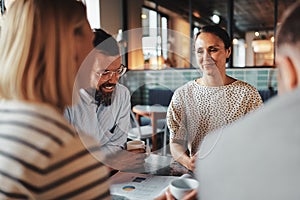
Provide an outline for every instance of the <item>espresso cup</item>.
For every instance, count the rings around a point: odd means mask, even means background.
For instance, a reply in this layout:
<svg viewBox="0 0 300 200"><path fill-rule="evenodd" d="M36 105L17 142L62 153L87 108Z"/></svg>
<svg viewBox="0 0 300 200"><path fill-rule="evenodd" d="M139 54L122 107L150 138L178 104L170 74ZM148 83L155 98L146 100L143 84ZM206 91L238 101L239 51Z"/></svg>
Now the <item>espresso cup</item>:
<svg viewBox="0 0 300 200"><path fill-rule="evenodd" d="M132 141L128 141L126 144L126 150L133 152L141 153L145 153L146 151L146 149L145 142L140 140L134 140Z"/></svg>
<svg viewBox="0 0 300 200"><path fill-rule="evenodd" d="M169 188L171 193L173 196L175 198L179 200L183 198L184 196L190 192L195 189L197 189L199 184L197 180L190 178L179 178L170 182Z"/></svg>

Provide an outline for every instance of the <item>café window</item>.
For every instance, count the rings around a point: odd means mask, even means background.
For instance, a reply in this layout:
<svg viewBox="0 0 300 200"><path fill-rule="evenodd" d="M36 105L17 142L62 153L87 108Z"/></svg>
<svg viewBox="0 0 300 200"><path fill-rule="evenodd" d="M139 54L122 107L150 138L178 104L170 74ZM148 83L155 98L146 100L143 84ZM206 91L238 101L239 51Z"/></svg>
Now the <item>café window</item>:
<svg viewBox="0 0 300 200"><path fill-rule="evenodd" d="M143 34L142 41L142 47L144 59L144 63L145 69L163 69L167 66L165 62L168 58L168 17L157 11L143 6L141 15L142 21Z"/></svg>

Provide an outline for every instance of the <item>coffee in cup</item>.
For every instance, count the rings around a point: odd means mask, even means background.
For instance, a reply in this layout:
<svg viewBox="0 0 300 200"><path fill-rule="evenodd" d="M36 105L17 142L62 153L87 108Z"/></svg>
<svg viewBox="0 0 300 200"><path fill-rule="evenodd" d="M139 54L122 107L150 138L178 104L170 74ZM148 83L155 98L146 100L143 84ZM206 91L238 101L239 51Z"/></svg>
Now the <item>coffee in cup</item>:
<svg viewBox="0 0 300 200"><path fill-rule="evenodd" d="M132 141L128 141L126 144L126 150L131 152L140 153L145 153L146 151L146 146L144 141L138 140L134 140Z"/></svg>
<svg viewBox="0 0 300 200"><path fill-rule="evenodd" d="M199 184L197 180L190 178L179 178L172 181L171 182L169 186L171 194L172 194L174 198L178 199L182 199L185 195L192 191L192 190L197 189Z"/></svg>

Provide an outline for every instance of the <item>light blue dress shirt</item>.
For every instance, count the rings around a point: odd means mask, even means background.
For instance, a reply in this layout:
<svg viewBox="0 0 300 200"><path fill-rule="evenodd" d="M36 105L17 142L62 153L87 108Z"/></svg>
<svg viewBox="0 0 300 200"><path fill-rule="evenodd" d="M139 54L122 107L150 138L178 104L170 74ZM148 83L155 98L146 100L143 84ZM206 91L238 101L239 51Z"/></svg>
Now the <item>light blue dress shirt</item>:
<svg viewBox="0 0 300 200"><path fill-rule="evenodd" d="M96 90L91 88L85 89L80 89L80 98L79 103L73 106L66 109L64 115L67 120L79 131L83 132L96 138L98 141L104 154L109 154L114 153L119 150L123 148L127 140L127 134L130 127L130 111L131 107L130 100L130 93L128 89L124 86L118 83L112 95L112 102L110 106L105 106L101 104L98 108L94 96Z"/></svg>

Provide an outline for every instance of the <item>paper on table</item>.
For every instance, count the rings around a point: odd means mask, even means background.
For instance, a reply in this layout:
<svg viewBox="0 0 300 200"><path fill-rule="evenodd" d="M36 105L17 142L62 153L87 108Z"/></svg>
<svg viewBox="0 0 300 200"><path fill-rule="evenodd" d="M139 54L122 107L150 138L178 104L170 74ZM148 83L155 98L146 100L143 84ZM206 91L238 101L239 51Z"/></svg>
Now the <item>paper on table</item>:
<svg viewBox="0 0 300 200"><path fill-rule="evenodd" d="M115 200L114 196L120 199L120 195L124 199L130 199L134 200L147 199L151 200L163 193L166 189L171 181L180 177L172 176L159 176L148 174L143 174L123 172L119 172L110 178L111 183L110 192Z"/></svg>

